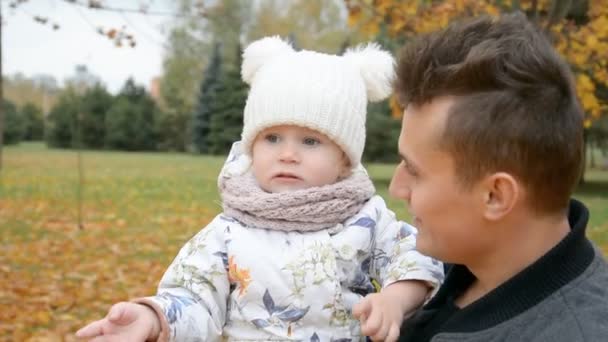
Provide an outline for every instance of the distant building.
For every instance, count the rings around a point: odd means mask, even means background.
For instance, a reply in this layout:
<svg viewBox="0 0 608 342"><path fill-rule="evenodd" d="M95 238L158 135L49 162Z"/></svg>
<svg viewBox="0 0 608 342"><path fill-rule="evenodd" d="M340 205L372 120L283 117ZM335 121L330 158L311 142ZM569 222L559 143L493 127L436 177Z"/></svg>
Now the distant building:
<svg viewBox="0 0 608 342"><path fill-rule="evenodd" d="M66 85L70 85L76 89L80 91L85 91L93 87L98 84L103 84L100 78L89 71L86 65L80 64L75 66L75 74L65 80Z"/></svg>

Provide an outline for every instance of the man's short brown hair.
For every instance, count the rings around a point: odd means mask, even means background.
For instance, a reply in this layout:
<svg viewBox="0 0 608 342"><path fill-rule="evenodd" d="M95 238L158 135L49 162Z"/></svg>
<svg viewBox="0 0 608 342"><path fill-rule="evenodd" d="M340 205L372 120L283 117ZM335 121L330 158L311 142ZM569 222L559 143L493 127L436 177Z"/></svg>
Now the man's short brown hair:
<svg viewBox="0 0 608 342"><path fill-rule="evenodd" d="M457 177L468 187L488 173L503 171L512 174L526 186L532 207L542 212L554 212L565 209L579 178L583 156L583 137L582 112L577 99L569 66L559 56L542 33L528 21L524 14L507 14L498 18L480 17L472 20L452 23L445 29L420 37L403 48L397 68L396 90L403 104L422 105L440 96L455 96L456 101L450 110L445 130L442 134L440 144L454 158Z"/></svg>

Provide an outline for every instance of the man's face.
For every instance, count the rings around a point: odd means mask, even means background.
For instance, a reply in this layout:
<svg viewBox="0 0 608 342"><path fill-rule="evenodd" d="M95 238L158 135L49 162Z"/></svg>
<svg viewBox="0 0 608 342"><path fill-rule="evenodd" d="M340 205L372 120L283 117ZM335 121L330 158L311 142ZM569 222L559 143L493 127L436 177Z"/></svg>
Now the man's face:
<svg viewBox="0 0 608 342"><path fill-rule="evenodd" d="M475 185L469 189L463 187L458 182L452 157L438 145L445 126L450 108L455 100L449 97L438 97L431 102L419 106L411 105L405 110L399 142L399 150L402 161L396 168L389 190L392 196L406 201L414 221L413 225L418 227L417 248L420 252L450 263L465 263L481 253L484 246L483 217L480 213L481 193Z"/></svg>

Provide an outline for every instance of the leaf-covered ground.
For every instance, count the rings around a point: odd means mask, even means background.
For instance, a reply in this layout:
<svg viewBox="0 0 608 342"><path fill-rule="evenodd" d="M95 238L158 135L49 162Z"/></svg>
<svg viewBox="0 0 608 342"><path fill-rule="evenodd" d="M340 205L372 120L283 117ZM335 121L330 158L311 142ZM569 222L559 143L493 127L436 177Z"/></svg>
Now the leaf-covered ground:
<svg viewBox="0 0 608 342"><path fill-rule="evenodd" d="M195 156L184 154L125 153L84 151L81 156L84 173L81 216L83 225L79 227L78 191L79 185L77 152L64 150L48 150L39 143L4 148L4 163L0 181L0 341L72 341L74 332L89 321L102 317L112 303L131 298L152 294L164 270L173 259L180 247L220 210L216 188L216 177L224 158ZM608 256L608 173L589 172L587 184L575 195L591 207L592 221L589 231L592 237ZM369 169L381 194L386 196L386 187L392 171L392 165L370 165ZM392 200L388 202L401 218L408 218L402 203Z"/></svg>

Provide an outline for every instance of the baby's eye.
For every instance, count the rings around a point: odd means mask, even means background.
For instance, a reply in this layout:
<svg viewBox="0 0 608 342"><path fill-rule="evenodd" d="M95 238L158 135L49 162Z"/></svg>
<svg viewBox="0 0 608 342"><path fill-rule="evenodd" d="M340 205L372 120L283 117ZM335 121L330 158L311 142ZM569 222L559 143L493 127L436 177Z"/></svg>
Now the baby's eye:
<svg viewBox="0 0 608 342"><path fill-rule="evenodd" d="M271 143L275 143L279 141L279 136L276 134L274 134L270 133L265 136L265 140Z"/></svg>
<svg viewBox="0 0 608 342"><path fill-rule="evenodd" d="M320 144L320 140L310 137L306 137L308 138L304 138L303 143L306 145L311 146L315 146L319 144Z"/></svg>

